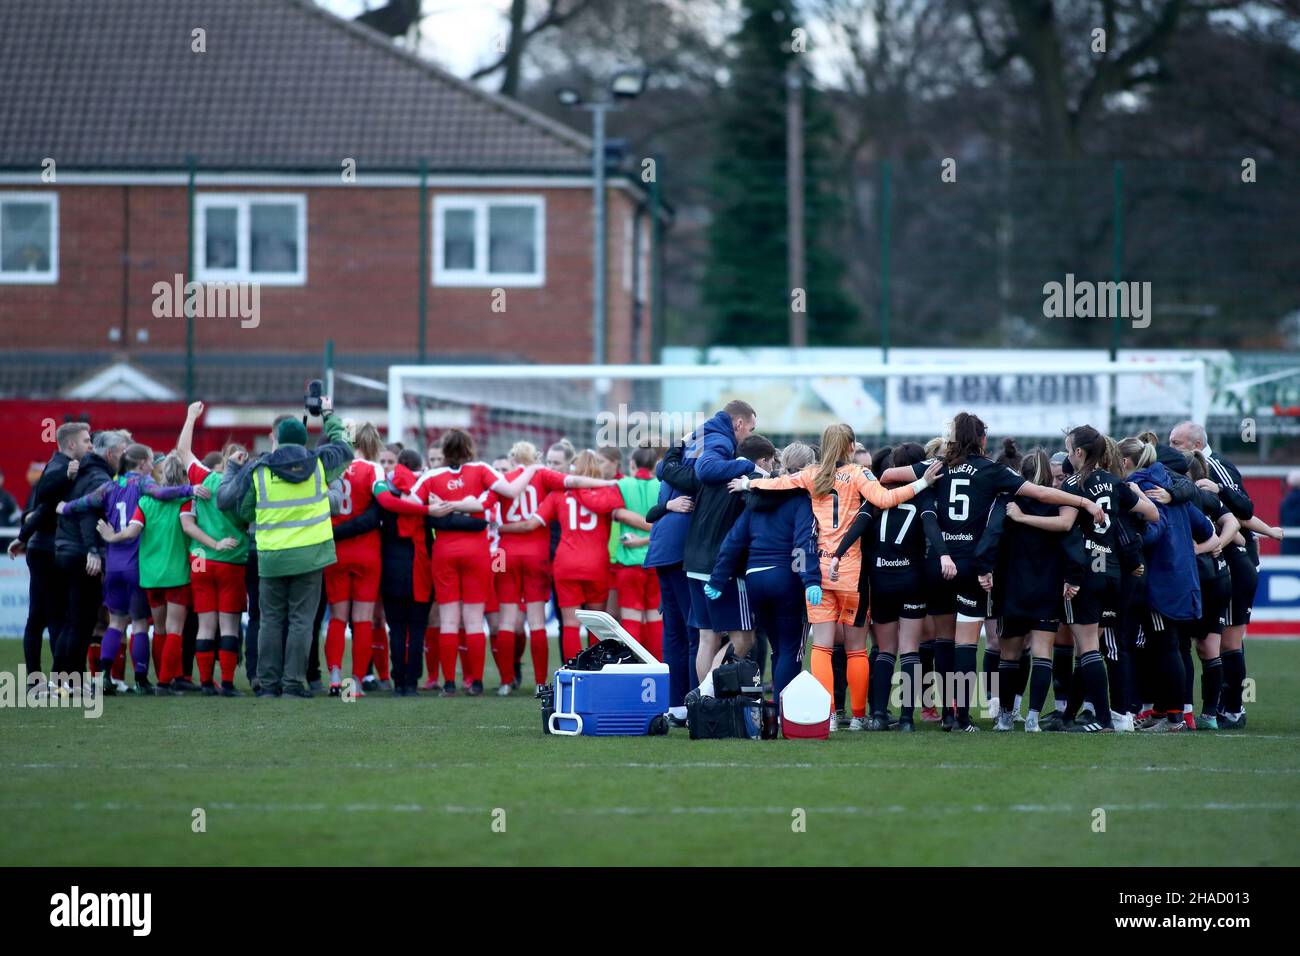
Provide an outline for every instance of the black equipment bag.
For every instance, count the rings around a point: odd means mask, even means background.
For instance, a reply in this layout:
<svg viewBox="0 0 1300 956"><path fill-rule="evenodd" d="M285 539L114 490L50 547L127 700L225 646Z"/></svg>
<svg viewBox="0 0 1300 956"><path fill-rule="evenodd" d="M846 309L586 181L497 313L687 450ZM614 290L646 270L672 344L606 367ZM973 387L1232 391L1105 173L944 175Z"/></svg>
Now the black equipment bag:
<svg viewBox="0 0 1300 956"><path fill-rule="evenodd" d="M686 698L688 731L691 739L727 739L732 738L753 739L762 735L762 702L747 696L723 697L703 697L693 690Z"/></svg>

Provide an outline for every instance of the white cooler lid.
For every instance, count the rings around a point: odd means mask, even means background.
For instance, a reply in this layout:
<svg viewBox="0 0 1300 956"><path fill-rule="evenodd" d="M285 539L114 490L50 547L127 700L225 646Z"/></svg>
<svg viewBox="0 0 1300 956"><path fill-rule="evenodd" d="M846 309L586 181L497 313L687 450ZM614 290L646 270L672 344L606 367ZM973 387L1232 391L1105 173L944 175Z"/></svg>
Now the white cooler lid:
<svg viewBox="0 0 1300 956"><path fill-rule="evenodd" d="M810 672L802 671L783 690L780 700L782 719L789 722L800 724L816 724L829 719L833 698Z"/></svg>

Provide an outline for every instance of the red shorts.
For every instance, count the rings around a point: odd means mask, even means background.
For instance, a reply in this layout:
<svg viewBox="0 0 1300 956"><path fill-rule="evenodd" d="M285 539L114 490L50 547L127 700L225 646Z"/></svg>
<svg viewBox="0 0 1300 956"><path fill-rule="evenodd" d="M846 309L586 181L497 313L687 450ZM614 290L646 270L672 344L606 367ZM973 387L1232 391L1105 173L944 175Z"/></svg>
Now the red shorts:
<svg viewBox="0 0 1300 956"><path fill-rule="evenodd" d="M479 555L459 555L439 556L435 554L433 560L434 588L438 605L462 602L470 604L485 604L492 586L490 565Z"/></svg>
<svg viewBox="0 0 1300 956"><path fill-rule="evenodd" d="M551 591L551 568L549 559L545 557L517 557L508 559L502 572L496 575L496 588L497 596L502 603L525 603L544 602L549 599Z"/></svg>
<svg viewBox="0 0 1300 956"><path fill-rule="evenodd" d="M246 606L245 565L208 561L202 570L192 569L191 586L194 612L199 613L219 612L224 613L242 613Z"/></svg>
<svg viewBox="0 0 1300 956"><path fill-rule="evenodd" d="M324 580L327 602L332 604L350 600L364 603L378 601L381 577L381 564L371 561L364 562L342 561L325 567L324 572Z"/></svg>
<svg viewBox="0 0 1300 956"><path fill-rule="evenodd" d="M658 610L660 606L660 591L658 574L652 569L648 569L642 566L631 566L617 565L616 586L619 607L634 610Z"/></svg>
<svg viewBox="0 0 1300 956"><path fill-rule="evenodd" d="M191 586L188 584L177 587L163 588L145 588L148 596L150 608L158 607L165 604L176 604L188 608L192 606Z"/></svg>
<svg viewBox="0 0 1300 956"><path fill-rule="evenodd" d="M558 603L561 608L572 607L580 607L587 604L604 606L608 600L610 590L608 578L598 580L572 580L556 579L555 586Z"/></svg>
<svg viewBox="0 0 1300 956"><path fill-rule="evenodd" d="M485 614L493 614L498 612L500 608L500 603L496 589L500 574L492 573L492 582L487 591L484 610Z"/></svg>

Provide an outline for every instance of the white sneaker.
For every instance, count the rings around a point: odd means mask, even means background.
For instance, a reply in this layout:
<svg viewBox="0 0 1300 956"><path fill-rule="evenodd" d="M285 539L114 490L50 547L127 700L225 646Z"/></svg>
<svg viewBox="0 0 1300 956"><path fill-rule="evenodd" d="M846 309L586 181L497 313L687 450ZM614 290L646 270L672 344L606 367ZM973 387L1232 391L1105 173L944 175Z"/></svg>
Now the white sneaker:
<svg viewBox="0 0 1300 956"><path fill-rule="evenodd" d="M128 694L129 688L125 681L114 678L113 677L112 682L119 694Z"/></svg>
<svg viewBox="0 0 1300 956"><path fill-rule="evenodd" d="M855 716L850 719L848 729L851 731L865 731L867 728L867 722L868 718Z"/></svg>
<svg viewBox="0 0 1300 956"><path fill-rule="evenodd" d="M997 732L1011 732L1014 728L1014 720L1011 712L1003 712L998 715L994 730Z"/></svg>
<svg viewBox="0 0 1300 956"><path fill-rule="evenodd" d="M986 715L991 719L998 720L1001 712L1000 705L1000 698L994 697L987 702Z"/></svg>
<svg viewBox="0 0 1300 956"><path fill-rule="evenodd" d="M837 717L835 713L832 713L828 725L828 732L833 733L839 729Z"/></svg>
<svg viewBox="0 0 1300 956"><path fill-rule="evenodd" d="M1136 728L1133 715L1129 714L1112 714L1112 725L1115 732L1135 732Z"/></svg>
<svg viewBox="0 0 1300 956"><path fill-rule="evenodd" d="M1024 732L1042 732L1039 723L1039 716L1036 714L1030 714L1025 720Z"/></svg>
<svg viewBox="0 0 1300 956"><path fill-rule="evenodd" d="M502 684L496 692L496 695L500 697L507 697L511 695L512 689L510 684Z"/></svg>

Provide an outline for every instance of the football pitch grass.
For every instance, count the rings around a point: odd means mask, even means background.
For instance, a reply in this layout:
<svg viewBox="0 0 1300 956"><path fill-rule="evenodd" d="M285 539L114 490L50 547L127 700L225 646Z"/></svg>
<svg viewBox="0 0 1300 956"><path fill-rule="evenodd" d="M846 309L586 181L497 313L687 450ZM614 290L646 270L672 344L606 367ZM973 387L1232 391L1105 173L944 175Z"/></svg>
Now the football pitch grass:
<svg viewBox="0 0 1300 956"><path fill-rule="evenodd" d="M381 693L349 704L336 699L108 698L99 720L74 709L0 709L0 846L9 865L617 865L748 864L805 865L1297 865L1300 859L1300 643L1257 640L1248 644L1248 668L1258 684L1246 731L1173 735L945 734L924 723L914 735L839 732L828 741L690 741L685 730L644 738L563 738L542 735L539 705L527 688L507 700L492 696L493 672L484 697L396 699ZM0 641L0 670L15 672L21 660L20 641ZM204 832L196 832L196 810L202 810Z"/></svg>

